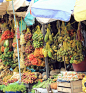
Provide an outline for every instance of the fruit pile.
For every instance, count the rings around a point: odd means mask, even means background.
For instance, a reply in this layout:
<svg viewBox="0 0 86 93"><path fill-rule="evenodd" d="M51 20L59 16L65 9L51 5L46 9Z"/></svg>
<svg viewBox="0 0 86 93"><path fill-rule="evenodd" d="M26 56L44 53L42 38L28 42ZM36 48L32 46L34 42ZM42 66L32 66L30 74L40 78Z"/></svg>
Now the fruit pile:
<svg viewBox="0 0 86 93"><path fill-rule="evenodd" d="M24 36L24 38L26 42L32 39L32 35L28 29Z"/></svg>
<svg viewBox="0 0 86 93"><path fill-rule="evenodd" d="M13 56L13 50L12 52L4 51L6 52L2 54L2 60L4 65L7 66L15 67L16 65L15 63L14 65Z"/></svg>
<svg viewBox="0 0 86 93"><path fill-rule="evenodd" d="M42 52L42 49L44 48L35 48L34 55L35 57L39 58L43 58L44 56Z"/></svg>
<svg viewBox="0 0 86 93"><path fill-rule="evenodd" d="M28 58L29 60L30 62L31 60L31 64L34 65L41 66L42 60L38 58L37 58L32 54L30 54Z"/></svg>
<svg viewBox="0 0 86 93"><path fill-rule="evenodd" d="M83 55L82 54L78 54L75 56L71 57L70 63L78 64L79 63L83 61L84 59Z"/></svg>
<svg viewBox="0 0 86 93"><path fill-rule="evenodd" d="M24 61L25 61L25 66L27 66L27 67L32 65L30 60L26 57Z"/></svg>
<svg viewBox="0 0 86 93"><path fill-rule="evenodd" d="M9 79L13 76L11 75L7 75L9 76L5 76L3 79L3 82L7 82L8 80Z"/></svg>
<svg viewBox="0 0 86 93"><path fill-rule="evenodd" d="M28 57L25 58L25 66L28 66L26 67L34 65L37 66L43 66L44 67L45 66L45 62L41 59L43 56L42 54L40 57L36 56L33 55L35 54L29 54ZM39 53L39 55L40 55L40 54Z"/></svg>
<svg viewBox="0 0 86 93"><path fill-rule="evenodd" d="M39 48L43 46L43 35L41 31L39 26L37 26L37 28L36 32L34 32L32 37L33 41L34 48Z"/></svg>
<svg viewBox="0 0 86 93"><path fill-rule="evenodd" d="M10 79L8 79L7 82L3 82L4 85L9 85L7 84L13 83L18 81L18 79L14 78Z"/></svg>
<svg viewBox="0 0 86 93"><path fill-rule="evenodd" d="M54 40L54 45L53 43L52 48L54 52L53 56L57 55L57 61L61 62L65 61L66 64L68 64L70 63L68 62L77 64L83 61L84 59L84 57L82 53L83 49L84 49L82 45L82 40L77 40L76 37L77 33L76 35L77 32L75 30L72 36L70 35L69 34L67 30L67 28L63 22L62 23L62 28L60 31L58 28L58 33L55 35ZM78 35L78 38L82 37L80 36L82 35Z"/></svg>
<svg viewBox="0 0 86 93"><path fill-rule="evenodd" d="M34 50L33 46L31 45L27 46L25 48L25 53L28 54L32 53Z"/></svg>
<svg viewBox="0 0 86 93"><path fill-rule="evenodd" d="M9 39L14 37L14 33L9 30L8 30L4 31L4 32L1 37L2 41L3 40Z"/></svg>
<svg viewBox="0 0 86 93"><path fill-rule="evenodd" d="M23 72L22 78L22 82L27 83L25 84L32 83L30 84L35 83L37 82L37 76L33 73L35 72L25 72L24 74Z"/></svg>
<svg viewBox="0 0 86 93"><path fill-rule="evenodd" d="M46 42L46 46L44 47L42 52L43 52L44 57L45 57L49 56L51 59L53 52L50 46L51 42L52 44L53 39L52 35L50 31L50 25L48 25L47 32L45 36L44 41Z"/></svg>
<svg viewBox="0 0 86 93"><path fill-rule="evenodd" d="M12 75L14 73L8 69L10 67L6 66L4 67L3 65L3 68L0 74L0 79L1 79L8 75Z"/></svg>

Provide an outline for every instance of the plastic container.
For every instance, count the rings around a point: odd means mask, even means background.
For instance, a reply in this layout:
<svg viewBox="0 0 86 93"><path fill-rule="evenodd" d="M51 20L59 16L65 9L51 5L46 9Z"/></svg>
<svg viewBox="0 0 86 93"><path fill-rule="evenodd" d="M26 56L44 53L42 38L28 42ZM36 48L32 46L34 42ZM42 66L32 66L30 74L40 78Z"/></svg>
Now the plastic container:
<svg viewBox="0 0 86 93"><path fill-rule="evenodd" d="M82 63L76 64L72 64L74 71L81 72L85 72L86 70L86 56L84 60L85 61L80 62Z"/></svg>
<svg viewBox="0 0 86 93"><path fill-rule="evenodd" d="M31 0L26 0L29 2L31 2Z"/></svg>
<svg viewBox="0 0 86 93"><path fill-rule="evenodd" d="M11 91L9 92L5 91L7 92L4 93L16 93Z"/></svg>

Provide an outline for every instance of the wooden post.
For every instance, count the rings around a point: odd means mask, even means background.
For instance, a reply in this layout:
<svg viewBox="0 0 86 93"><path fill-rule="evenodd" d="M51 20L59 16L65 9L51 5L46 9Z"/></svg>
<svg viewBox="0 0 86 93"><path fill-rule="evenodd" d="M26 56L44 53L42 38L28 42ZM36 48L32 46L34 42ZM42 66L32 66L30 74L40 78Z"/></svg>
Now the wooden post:
<svg viewBox="0 0 86 93"><path fill-rule="evenodd" d="M46 70L47 80L49 77L49 68L48 61L48 57L46 57L45 60L45 66ZM45 29L45 25L43 23L42 28L44 37L46 33ZM46 45L45 41L44 43L44 47Z"/></svg>

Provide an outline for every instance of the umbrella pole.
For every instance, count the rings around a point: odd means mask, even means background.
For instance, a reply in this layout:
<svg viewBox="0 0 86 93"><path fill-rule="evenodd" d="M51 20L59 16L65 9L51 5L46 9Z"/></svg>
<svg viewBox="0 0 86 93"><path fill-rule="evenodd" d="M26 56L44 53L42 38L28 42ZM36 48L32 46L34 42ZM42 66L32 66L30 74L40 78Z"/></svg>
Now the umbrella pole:
<svg viewBox="0 0 86 93"><path fill-rule="evenodd" d="M45 64L46 72L47 80L49 77L49 68L48 61L48 57L45 57ZM45 25L43 23L42 28L44 37L46 33L45 29ZM46 45L45 41L44 43L44 47Z"/></svg>
<svg viewBox="0 0 86 93"><path fill-rule="evenodd" d="M64 65L66 71L66 67L65 56L64 58Z"/></svg>
<svg viewBox="0 0 86 93"><path fill-rule="evenodd" d="M20 64L19 51L19 45L18 44L17 33L16 36L17 47L18 59L19 71L20 79L20 83L21 81L21 75ZM14 16L15 25L15 29L17 32L18 24L16 24L15 12L14 9L13 0L12 0L12 4Z"/></svg>

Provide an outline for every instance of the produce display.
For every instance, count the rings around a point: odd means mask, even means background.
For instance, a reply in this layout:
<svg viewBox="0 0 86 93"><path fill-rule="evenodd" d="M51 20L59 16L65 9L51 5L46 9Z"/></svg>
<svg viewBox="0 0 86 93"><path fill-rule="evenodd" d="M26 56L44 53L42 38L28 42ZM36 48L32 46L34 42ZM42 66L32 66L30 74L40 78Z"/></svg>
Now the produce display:
<svg viewBox="0 0 86 93"><path fill-rule="evenodd" d="M54 79L48 78L48 80L42 82L38 81L39 82L32 87L32 91L30 92L34 93L35 93L35 92L34 88L43 88L44 89L50 85L50 86L52 89L57 89L57 82L55 81L52 80ZM56 79L56 76L55 77ZM55 88L53 88L53 87L54 87Z"/></svg>
<svg viewBox="0 0 86 93"><path fill-rule="evenodd" d="M15 32L12 27L11 30L6 29L8 28L1 30L0 28L0 37L1 35L0 44L0 82L8 87L3 88L5 92L6 90L9 92L11 83L16 84L15 82L20 82L20 77L19 72L20 70L21 72L21 82L26 85L29 84L35 84L32 88L31 93L35 93L34 88L41 88L46 89L50 88L56 90L57 90L57 80L60 81L71 81L82 80L83 92L86 92L86 87L85 89L86 83L85 74L79 73L72 71L63 71L60 73L61 70L57 69L58 62L64 62L64 64L66 68L66 64L77 64L81 63L84 59L83 50L85 50L84 45L83 47L82 41L84 40L81 32L81 28L79 26L77 31L71 27L69 23L61 22L59 27L57 23L57 31L54 31L53 26L50 25L51 23L47 25L46 23L45 27L45 31L44 32L40 30L42 29L40 25L37 25L36 28L30 27L28 28L27 26L27 30L23 30L20 34L19 28L15 29L17 30L16 34ZM49 70L49 78L47 79L45 63L46 57L48 58ZM17 35L19 49L20 69L19 71L18 61L18 53L17 48L16 35ZM14 85L15 89L13 91L17 90L18 87L20 89L18 85ZM21 87L24 87L24 89L26 88L22 85ZM20 90L22 91L23 88ZM4 24L5 26L7 25L5 24ZM2 32L2 36L1 34Z"/></svg>
<svg viewBox="0 0 86 93"><path fill-rule="evenodd" d="M76 31L74 31L72 36L68 33L69 29L68 31L67 28L64 23L63 21L62 23L62 27L61 25L62 29L59 29L58 27L58 33L53 37L54 39L52 46L53 51L54 51L52 55L54 57L50 57L55 60L57 59L57 61L61 62L65 61L66 64L69 64L69 62L72 63L77 64L83 61L84 60L84 56L83 56L82 52L84 49L82 44L82 40L81 39L79 40L78 41L76 37L78 33L78 29L76 33ZM81 35L79 33L78 38L79 38L83 35ZM47 43L46 45L48 45Z"/></svg>

